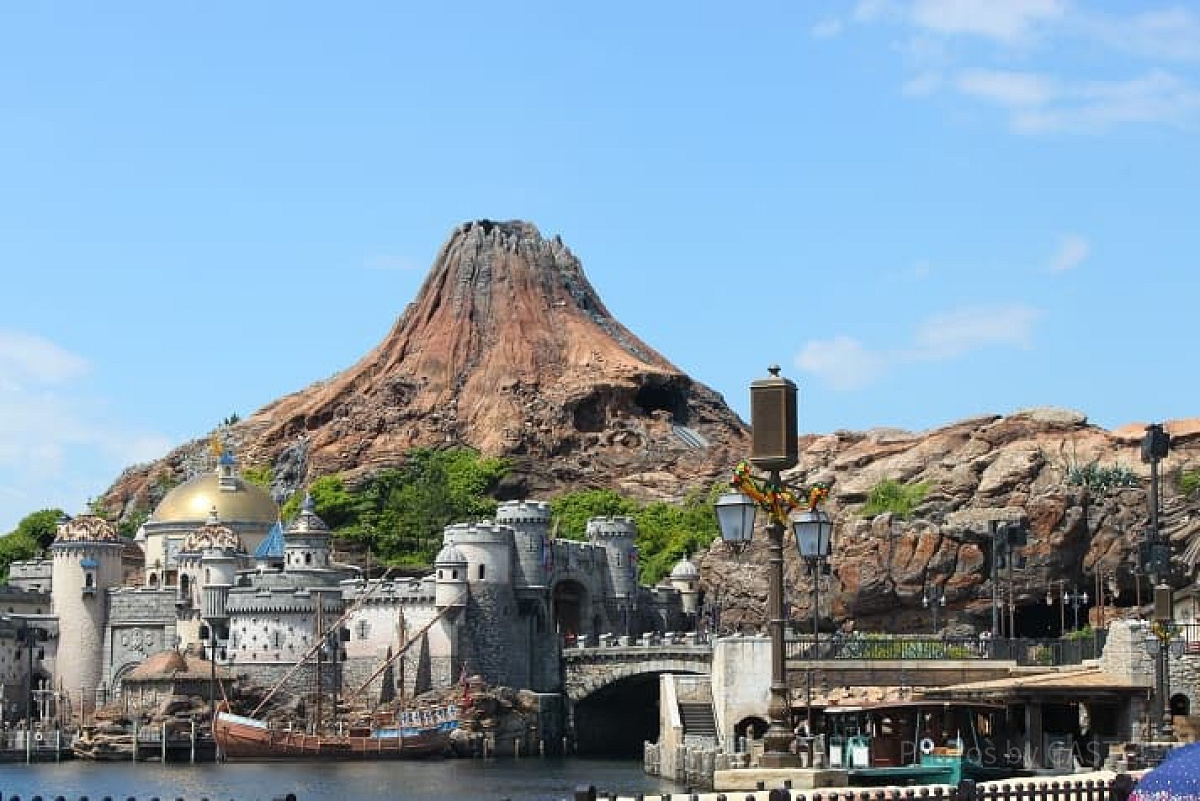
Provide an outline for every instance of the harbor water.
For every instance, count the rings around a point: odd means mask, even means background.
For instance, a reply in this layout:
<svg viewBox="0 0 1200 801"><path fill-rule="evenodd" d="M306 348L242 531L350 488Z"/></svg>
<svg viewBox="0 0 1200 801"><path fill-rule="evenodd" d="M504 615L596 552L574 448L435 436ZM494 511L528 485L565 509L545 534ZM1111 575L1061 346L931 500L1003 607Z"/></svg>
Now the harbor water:
<svg viewBox="0 0 1200 801"><path fill-rule="evenodd" d="M49 801L61 795L69 801L85 796L94 801L110 796L118 801L133 797L140 801L157 797L163 800L267 801L293 792L298 800L371 801L375 800L430 801L470 800L553 801L572 798L576 786L590 785L627 796L682 791L682 787L644 773L640 762L570 757L514 760L444 760L373 762L267 763L182 765L150 763L102 763L73 761L56 764L0 764L0 797L8 799L17 794L25 801L37 793Z"/></svg>

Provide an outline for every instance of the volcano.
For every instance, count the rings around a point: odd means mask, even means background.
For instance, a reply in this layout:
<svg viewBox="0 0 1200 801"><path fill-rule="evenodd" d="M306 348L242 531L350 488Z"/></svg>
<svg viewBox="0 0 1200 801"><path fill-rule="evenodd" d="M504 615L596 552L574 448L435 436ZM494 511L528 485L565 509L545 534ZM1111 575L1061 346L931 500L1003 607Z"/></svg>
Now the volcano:
<svg viewBox="0 0 1200 801"><path fill-rule="evenodd" d="M558 237L548 240L529 222L480 220L458 226L443 245L419 293L380 344L347 370L273 402L223 432L242 466L272 467L273 493L283 497L322 475L338 473L352 483L374 472L399 465L413 448L468 446L486 455L508 458L515 467L499 491L501 497L549 497L572 488L610 488L644 499L677 499L696 486L718 480L748 447L747 427L716 392L690 378L612 316L585 275L580 261ZM175 449L159 462L127 470L105 496L110 509L152 508L156 486L168 485L204 459L207 435Z"/></svg>

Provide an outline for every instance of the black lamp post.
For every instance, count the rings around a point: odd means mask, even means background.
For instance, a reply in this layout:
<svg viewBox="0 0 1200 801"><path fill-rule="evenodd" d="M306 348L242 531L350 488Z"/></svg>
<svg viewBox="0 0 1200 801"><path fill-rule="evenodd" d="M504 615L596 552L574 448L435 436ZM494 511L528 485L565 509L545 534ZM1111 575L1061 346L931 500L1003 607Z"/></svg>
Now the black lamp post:
<svg viewBox="0 0 1200 801"><path fill-rule="evenodd" d="M925 588L922 600L922 605L931 611L933 631L936 634L939 630L939 609L945 607L946 603L945 591L943 586L930 584Z"/></svg>
<svg viewBox="0 0 1200 801"><path fill-rule="evenodd" d="M1170 691L1169 660L1171 656L1181 657L1185 647L1185 641L1178 626L1173 619L1173 593L1169 586L1161 585L1155 588L1155 618L1144 641L1148 652L1154 658L1156 678L1155 704L1152 708L1152 715L1158 740L1166 743L1174 739L1170 703Z"/></svg>
<svg viewBox="0 0 1200 801"><path fill-rule="evenodd" d="M214 755L219 758L218 748L216 744L215 729L217 719L216 700L216 670L218 638L218 626L224 625L228 621L227 602L231 585L221 584L210 584L203 587L202 602L202 614L209 631L210 657L210 680L209 695L210 729L214 739Z"/></svg>
<svg viewBox="0 0 1200 801"><path fill-rule="evenodd" d="M993 636L999 636L1004 622L1000 617L1001 604L999 585L999 572L1003 567L1007 573L1008 637L1015 637L1015 599L1013 575L1014 568L1024 568L1024 557L1017 551L1026 544L1026 531L1020 524L1009 521L992 520L990 524L990 531L992 552L991 569L992 597L992 628Z"/></svg>
<svg viewBox="0 0 1200 801"><path fill-rule="evenodd" d="M764 750L759 765L766 768L799 767L799 757L788 750L793 737L789 722L789 704L785 661L783 605L783 540L788 515L802 505L798 489L781 481L780 472L798 463L796 384L780 376L778 366L771 366L769 378L754 381L751 386L752 448L749 462L770 475L764 480L757 480L750 474L750 466L743 462L736 467L733 481L734 491L722 495L715 505L723 540L736 552L743 550L752 538L756 511L760 506L769 513L768 580L767 611L770 629L772 674L768 710L769 726L764 738ZM796 524L797 541L803 555L809 552L818 560L828 555L832 524L826 516L811 517L817 503L825 497L824 487L801 491L810 513Z"/></svg>
<svg viewBox="0 0 1200 801"><path fill-rule="evenodd" d="M1064 591L1062 598L1065 611L1065 606L1069 605L1073 608L1074 622L1073 630L1079 630L1079 611L1081 606L1086 607L1089 601L1089 594L1085 591L1081 592L1074 588L1070 591Z"/></svg>

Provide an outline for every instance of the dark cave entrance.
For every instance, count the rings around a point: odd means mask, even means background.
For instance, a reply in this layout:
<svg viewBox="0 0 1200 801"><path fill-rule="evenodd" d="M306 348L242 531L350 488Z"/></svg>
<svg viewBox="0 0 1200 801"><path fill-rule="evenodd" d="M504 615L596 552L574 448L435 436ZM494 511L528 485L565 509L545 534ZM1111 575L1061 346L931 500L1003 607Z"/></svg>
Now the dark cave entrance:
<svg viewBox="0 0 1200 801"><path fill-rule="evenodd" d="M657 378L646 379L637 392L633 401L646 415L656 411L664 411L670 413L673 424L686 425L688 416L686 388L680 385L679 381L673 378L664 380Z"/></svg>

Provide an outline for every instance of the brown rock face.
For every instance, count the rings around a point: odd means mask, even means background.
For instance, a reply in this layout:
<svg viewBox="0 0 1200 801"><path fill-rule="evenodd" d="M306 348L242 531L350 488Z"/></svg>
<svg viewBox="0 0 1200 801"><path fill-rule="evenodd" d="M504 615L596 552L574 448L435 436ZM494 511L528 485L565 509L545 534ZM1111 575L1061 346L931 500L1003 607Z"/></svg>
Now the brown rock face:
<svg viewBox="0 0 1200 801"><path fill-rule="evenodd" d="M924 603L927 589L940 587L946 598L939 625L990 629L993 585L990 520L1020 522L1028 531L1023 567L1012 571L1015 631L1022 636L1057 634L1063 618L1072 626L1074 609L1059 609L1062 589L1087 591L1090 597L1079 621L1098 620L1096 589L1105 591L1105 604L1116 608L1116 614L1134 614L1137 603L1150 604L1149 579L1135 574L1138 540L1149 523L1149 465L1140 462L1139 444L1145 425L1131 425L1112 433L1088 424L1084 415L1057 409L1038 409L1002 417L979 417L917 434L896 431L840 432L803 442L801 465L790 476L802 484L820 480L831 483L830 510L836 521L831 575L822 581L818 595L821 625L826 631L849 620L862 630L930 631L933 615ZM1174 441L1169 457L1161 463L1161 531L1171 542L1177 559L1174 585L1186 584L1200 555L1200 493L1185 495L1180 486L1181 473L1200 470L1200 419L1167 422ZM725 625L761 625L766 588L765 537L758 537L747 554L735 560L718 543L700 560L704 585L720 597ZM886 513L866 519L861 512L871 488L884 479L927 485L927 495L907 521ZM785 552L785 583L792 621L803 631L811 630L813 580L806 575L789 538ZM1089 468L1125 468L1128 482L1085 481ZM996 583L1001 596L1007 599L1010 582L1005 569ZM1052 591L1053 605L1045 605L1046 591Z"/></svg>
<svg viewBox="0 0 1200 801"><path fill-rule="evenodd" d="M420 292L379 346L343 373L272 403L232 428L230 435L242 465L272 465L277 493L291 492L320 475L341 473L353 479L401 463L410 448L467 445L489 455L510 457L517 467L505 495L547 497L563 489L582 486L615 487L645 497L679 497L694 485L717 480L746 448L747 429L719 395L688 377L612 317L586 278L580 262L558 238L548 241L529 223L477 221L459 226L442 248ZM109 508L128 510L156 502L152 476L182 477L183 465L203 453L205 442L199 439L170 453L163 462L127 471L108 494Z"/></svg>

